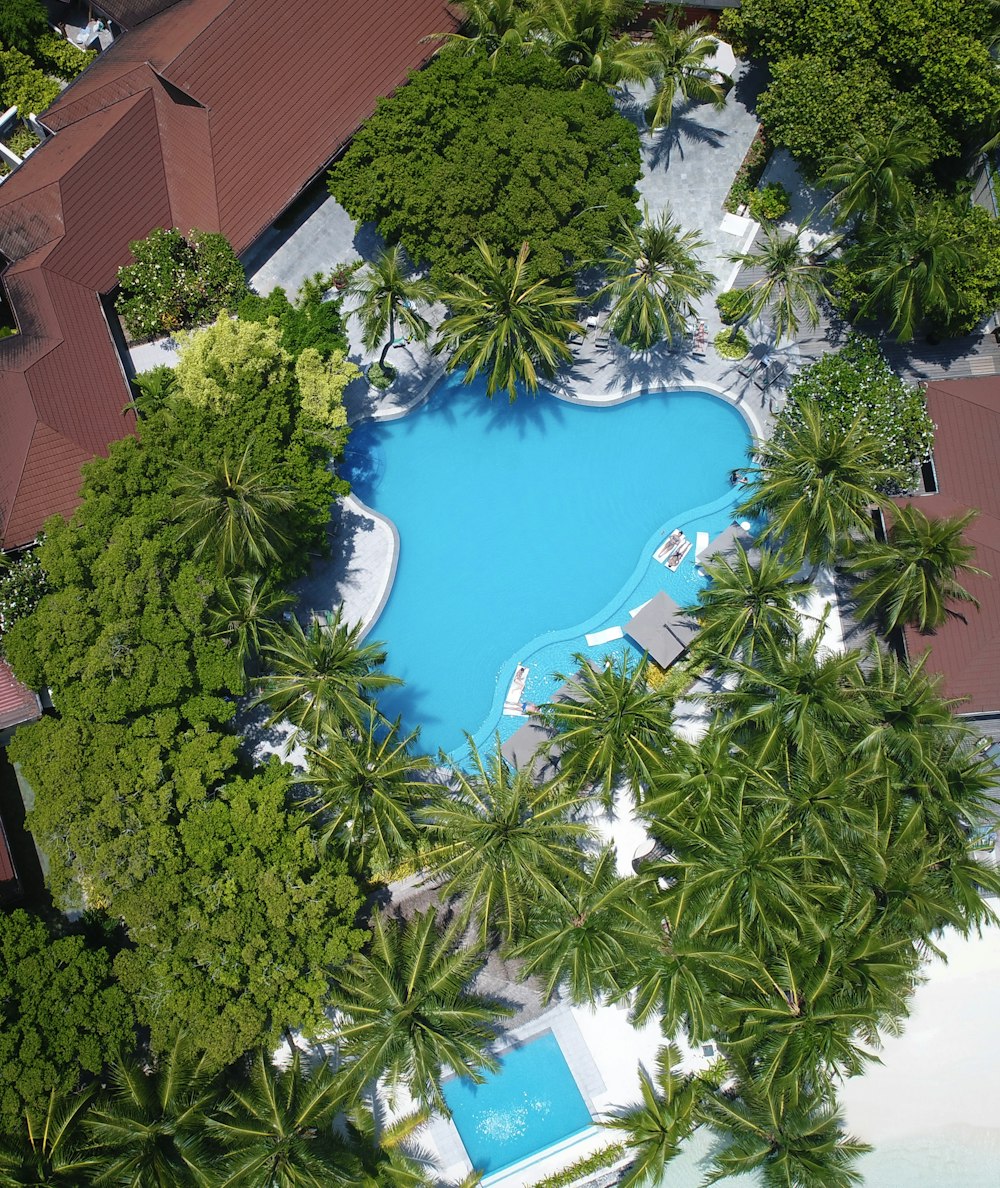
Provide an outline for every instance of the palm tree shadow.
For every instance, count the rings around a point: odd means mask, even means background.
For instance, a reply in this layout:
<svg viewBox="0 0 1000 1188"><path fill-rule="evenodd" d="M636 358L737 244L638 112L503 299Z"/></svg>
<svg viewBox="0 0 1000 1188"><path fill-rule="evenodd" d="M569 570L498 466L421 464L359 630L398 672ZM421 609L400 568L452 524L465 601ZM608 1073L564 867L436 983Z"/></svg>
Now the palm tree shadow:
<svg viewBox="0 0 1000 1188"><path fill-rule="evenodd" d="M704 105L691 102L676 107L670 123L653 134L647 132L644 156L647 169L665 169L669 167L675 154L681 162L685 159L687 146L717 149L723 145L729 133L722 129L704 125L693 113Z"/></svg>

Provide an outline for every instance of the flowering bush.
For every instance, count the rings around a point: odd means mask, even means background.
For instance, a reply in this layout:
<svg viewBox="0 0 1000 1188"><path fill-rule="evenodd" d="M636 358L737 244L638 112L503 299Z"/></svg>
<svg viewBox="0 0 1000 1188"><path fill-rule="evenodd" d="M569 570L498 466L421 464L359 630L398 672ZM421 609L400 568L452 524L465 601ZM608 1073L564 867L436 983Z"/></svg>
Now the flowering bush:
<svg viewBox="0 0 1000 1188"><path fill-rule="evenodd" d="M15 557L0 558L0 656L3 651L3 637L18 620L30 614L47 591L46 575L39 562L35 551L30 551Z"/></svg>
<svg viewBox="0 0 1000 1188"><path fill-rule="evenodd" d="M799 372L789 387L787 400L777 428L780 433L782 424L798 424L802 404L813 402L818 405L826 423L846 428L858 420L881 444L880 461L889 466L905 468L915 482L920 465L929 455L933 445L934 427L928 415L923 393L919 388L907 386L892 370L875 342L861 334L852 334L840 350L826 355Z"/></svg>
<svg viewBox="0 0 1000 1188"><path fill-rule="evenodd" d="M750 216L758 222L773 221L781 218L788 213L791 204L789 192L780 182L774 182L751 192L748 202Z"/></svg>
<svg viewBox="0 0 1000 1188"><path fill-rule="evenodd" d="M214 320L222 309L235 309L248 290L243 268L225 237L217 233L193 231L186 238L176 229L155 228L145 240L131 242L130 247L135 263L119 268L120 294L116 303L129 334L139 340Z"/></svg>

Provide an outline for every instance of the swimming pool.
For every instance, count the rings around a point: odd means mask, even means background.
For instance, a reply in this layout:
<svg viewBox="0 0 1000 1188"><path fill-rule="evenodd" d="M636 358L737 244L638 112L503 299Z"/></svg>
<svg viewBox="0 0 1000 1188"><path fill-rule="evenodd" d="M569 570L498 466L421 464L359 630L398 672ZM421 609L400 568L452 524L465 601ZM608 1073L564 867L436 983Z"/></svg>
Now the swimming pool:
<svg viewBox="0 0 1000 1188"><path fill-rule="evenodd" d="M700 581L690 553L675 574L650 558L661 537L674 526L715 535L731 520L733 496L728 474L744 461L750 437L744 418L725 401L702 392L655 392L615 406L583 406L542 394L514 403L487 400L481 382L463 386L456 376L440 381L427 402L400 420L362 424L351 435L344 471L360 499L396 523L401 542L393 590L370 636L387 643L387 670L404 679L406 686L380 694L382 712L422 729L423 748L459 753L466 730L484 745L498 729L504 738L525 720L502 716L503 698L519 661L530 668L524 699L546 701L556 687L552 672L569 669L574 651L588 651L584 634L627 621L629 611L663 588L682 605L694 600ZM595 654L629 646L619 641L597 648Z"/></svg>
<svg viewBox="0 0 1000 1188"><path fill-rule="evenodd" d="M442 1091L471 1163L487 1175L495 1173L592 1127L592 1118L555 1037L550 1030L502 1055L498 1072L486 1075L485 1083L477 1085L465 1078L454 1078L444 1083Z"/></svg>

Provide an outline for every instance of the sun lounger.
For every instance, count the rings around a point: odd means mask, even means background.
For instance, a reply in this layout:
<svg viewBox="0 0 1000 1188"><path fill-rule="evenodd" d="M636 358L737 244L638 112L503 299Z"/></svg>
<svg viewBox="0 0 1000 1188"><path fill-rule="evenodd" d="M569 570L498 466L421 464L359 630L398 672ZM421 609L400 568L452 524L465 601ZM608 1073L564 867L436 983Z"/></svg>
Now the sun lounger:
<svg viewBox="0 0 1000 1188"><path fill-rule="evenodd" d="M519 716L523 715L522 700L525 686L530 669L522 664L518 664L506 696L503 711L505 716Z"/></svg>
<svg viewBox="0 0 1000 1188"><path fill-rule="evenodd" d="M761 391L765 391L770 387L776 384L787 373L787 365L782 361L768 363L766 367L754 377L754 383Z"/></svg>
<svg viewBox="0 0 1000 1188"><path fill-rule="evenodd" d="M695 547L695 561L697 565L702 560L710 539L708 533L703 531L696 532Z"/></svg>
<svg viewBox="0 0 1000 1188"><path fill-rule="evenodd" d="M664 563L669 570L676 571L683 560L692 547L692 543L688 540L685 537L681 543L667 559Z"/></svg>
<svg viewBox="0 0 1000 1188"><path fill-rule="evenodd" d="M602 350L607 348L610 336L607 327L609 312L603 309L597 316L597 320L595 330L595 349Z"/></svg>
<svg viewBox="0 0 1000 1188"><path fill-rule="evenodd" d="M675 529L669 535L654 552L654 559L661 563L665 563L667 558L683 539L683 532L679 529Z"/></svg>
<svg viewBox="0 0 1000 1188"><path fill-rule="evenodd" d="M587 634L585 638L588 646L598 646L622 638L623 634L621 626L615 626L604 630Z"/></svg>
<svg viewBox="0 0 1000 1188"><path fill-rule="evenodd" d="M704 321L699 320L695 331L692 352L696 356L705 357L707 349L707 327Z"/></svg>
<svg viewBox="0 0 1000 1188"><path fill-rule="evenodd" d="M740 364L737 369L740 375L748 379L753 377L760 369L768 364L769 360L765 357L757 357L750 354Z"/></svg>

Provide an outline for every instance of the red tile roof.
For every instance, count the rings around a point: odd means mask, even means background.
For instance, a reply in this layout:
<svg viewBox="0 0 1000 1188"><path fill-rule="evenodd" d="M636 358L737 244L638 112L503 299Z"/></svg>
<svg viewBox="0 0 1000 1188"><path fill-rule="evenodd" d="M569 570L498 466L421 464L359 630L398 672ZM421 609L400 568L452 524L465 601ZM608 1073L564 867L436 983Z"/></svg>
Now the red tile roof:
<svg viewBox="0 0 1000 1188"><path fill-rule="evenodd" d="M38 719L41 715L39 700L35 694L16 679L8 665L0 659L0 730L5 730L16 725Z"/></svg>
<svg viewBox="0 0 1000 1188"><path fill-rule="evenodd" d="M173 5L178 0L100 0L99 4L94 2L93 7L106 18L113 20L125 29L129 29Z"/></svg>
<svg viewBox="0 0 1000 1188"><path fill-rule="evenodd" d="M0 817L0 900L9 900L18 894L18 878L12 855L2 819Z"/></svg>
<svg viewBox="0 0 1000 1188"><path fill-rule="evenodd" d="M946 696L964 699L959 711L969 713L1000 713L1000 480L1000 376L935 382L927 390L928 411L937 428L933 455L940 493L913 501L928 515L954 516L974 507L981 513L965 534L976 550L972 563L993 576L962 575L961 582L979 601L980 609L964 603L953 607L958 614L935 632L926 635L909 628L905 633L907 652L912 661L929 650L927 670L942 675L942 691Z"/></svg>
<svg viewBox="0 0 1000 1188"><path fill-rule="evenodd" d="M130 395L99 297L115 287L118 268L129 261L128 243L159 225L222 231L242 253L346 143L372 111L378 98L393 91L437 50L426 36L457 27L445 0L338 0L285 0L278 9L271 0L179 0L117 40L42 116L53 133L0 187L0 252L10 264L3 276L21 334L0 342L0 544L13 548L33 541L48 515L69 513L77 503L80 464L132 430L133 418L120 413ZM164 7L152 0L138 9Z"/></svg>

